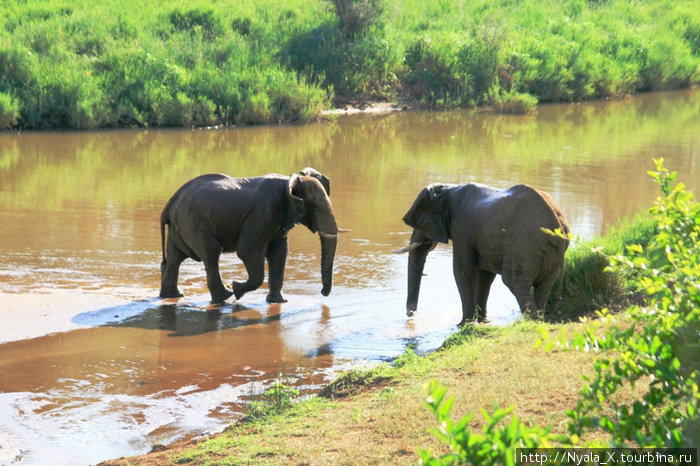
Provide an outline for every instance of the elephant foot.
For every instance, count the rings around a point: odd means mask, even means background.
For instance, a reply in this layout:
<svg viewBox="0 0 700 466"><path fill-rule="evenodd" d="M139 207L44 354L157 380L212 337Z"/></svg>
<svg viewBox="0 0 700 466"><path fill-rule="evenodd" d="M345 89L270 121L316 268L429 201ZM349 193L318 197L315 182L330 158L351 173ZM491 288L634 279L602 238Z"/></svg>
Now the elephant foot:
<svg viewBox="0 0 700 466"><path fill-rule="evenodd" d="M176 288L174 289L169 289L161 288L159 295L160 298L177 298L185 296Z"/></svg>
<svg viewBox="0 0 700 466"><path fill-rule="evenodd" d="M463 317L461 321L458 323L458 327L463 327L468 324L473 323L474 323L474 317L472 316L470 317Z"/></svg>
<svg viewBox="0 0 700 466"><path fill-rule="evenodd" d="M288 301L284 295L281 291L280 291L273 293L274 292L269 292L265 300L269 303L283 303Z"/></svg>
<svg viewBox="0 0 700 466"><path fill-rule="evenodd" d="M244 283L233 281L232 283L233 293L238 301L241 297L248 291L250 290L246 289L245 283Z"/></svg>
<svg viewBox="0 0 700 466"><path fill-rule="evenodd" d="M222 303L227 299L231 297L234 293L232 291L226 290L223 292L213 293L212 291L211 295L212 301L214 303Z"/></svg>

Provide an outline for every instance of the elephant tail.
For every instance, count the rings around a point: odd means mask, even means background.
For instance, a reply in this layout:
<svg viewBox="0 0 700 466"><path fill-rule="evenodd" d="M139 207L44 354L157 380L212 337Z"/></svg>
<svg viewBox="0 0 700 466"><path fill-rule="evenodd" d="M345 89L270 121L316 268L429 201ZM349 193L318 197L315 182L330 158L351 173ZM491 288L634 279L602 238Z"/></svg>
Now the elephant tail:
<svg viewBox="0 0 700 466"><path fill-rule="evenodd" d="M161 270L163 270L165 266L166 262L165 245L165 226L171 222L167 213L169 209L165 208L161 215L160 225L161 241L162 259L161 266Z"/></svg>

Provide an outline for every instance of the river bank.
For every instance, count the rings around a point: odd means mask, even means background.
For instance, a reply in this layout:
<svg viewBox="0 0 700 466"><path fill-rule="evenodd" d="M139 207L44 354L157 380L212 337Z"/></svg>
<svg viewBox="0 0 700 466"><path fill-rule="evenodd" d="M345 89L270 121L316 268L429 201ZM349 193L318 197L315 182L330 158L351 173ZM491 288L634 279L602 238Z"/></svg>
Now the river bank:
<svg viewBox="0 0 700 466"><path fill-rule="evenodd" d="M486 4L384 0L290 1L261 0L233 5L196 1L185 6L174 0L155 3L137 2L42 1L31 0L18 5L3 2L0 11L0 129L79 129L129 127L206 127L255 124L303 123L317 121L341 95L360 102L387 101L433 109L491 107L502 113L525 113L541 102L571 102L620 96L649 91L689 88L700 83L700 15L693 0L656 0L642 3L623 0L600 2L561 1L556 3L499 1Z"/></svg>
<svg viewBox="0 0 700 466"><path fill-rule="evenodd" d="M583 383L582 377L592 373L594 352L554 350L546 351L535 346L542 330L555 335L564 330L569 334L582 329L579 323L552 325L529 321L521 321L504 327L482 326L468 328L456 337L448 347L422 357L407 353L391 366L382 366L369 372L369 376L350 376L347 383L336 383L326 397L317 397L297 403L288 411L256 421L235 424L222 434L168 446L156 446L151 454L104 462L104 466L181 464L412 464L418 461L418 448L447 453L446 447L429 431L438 425L426 406L427 382L434 379L447 385L449 395L455 395L453 419L482 410L491 412L495 403L501 407L514 406L513 413L526 425L551 425L557 433L565 433L566 410L575 406ZM479 413L470 424L473 431L482 431L485 421ZM633 393L623 393L619 399L628 399Z"/></svg>

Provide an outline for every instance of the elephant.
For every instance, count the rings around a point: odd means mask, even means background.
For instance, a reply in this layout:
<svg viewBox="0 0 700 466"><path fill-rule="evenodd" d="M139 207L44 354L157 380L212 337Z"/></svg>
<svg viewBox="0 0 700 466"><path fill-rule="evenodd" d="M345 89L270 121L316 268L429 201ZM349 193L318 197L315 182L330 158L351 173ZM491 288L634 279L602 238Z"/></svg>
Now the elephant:
<svg viewBox="0 0 700 466"><path fill-rule="evenodd" d="M248 178L235 178L219 173L204 174L187 182L175 192L163 209L160 220L162 253L160 298L183 297L177 285L180 265L187 257L204 263L208 288L213 302L222 302L233 295L239 300L245 293L261 287L264 277L264 262L268 262L269 290L266 299L269 303L287 302L282 290L284 271L288 250L287 234L297 223L301 223L313 233L319 232L321 247L322 294L328 297L332 287L333 266L337 244L338 229L330 198L330 182L328 177L309 167L299 173L288 176L273 174ZM232 291L224 286L219 271L219 257L222 252L236 252L247 270L248 278L245 282L232 281ZM168 226L167 243L165 232Z"/></svg>
<svg viewBox="0 0 700 466"><path fill-rule="evenodd" d="M409 252L406 311L409 317L416 313L421 280L427 255L439 243L453 242L453 272L462 303L462 326L476 317L479 322L486 321L486 306L490 288L496 274L501 274L504 283L514 295L524 315L544 311L548 296L558 276L563 282L564 255L570 241L542 230L560 230L568 239L569 227L563 214L549 194L521 183L508 189L499 189L476 183L461 184L433 184L423 188L402 220L413 229L409 246L394 252L402 253Z"/></svg>

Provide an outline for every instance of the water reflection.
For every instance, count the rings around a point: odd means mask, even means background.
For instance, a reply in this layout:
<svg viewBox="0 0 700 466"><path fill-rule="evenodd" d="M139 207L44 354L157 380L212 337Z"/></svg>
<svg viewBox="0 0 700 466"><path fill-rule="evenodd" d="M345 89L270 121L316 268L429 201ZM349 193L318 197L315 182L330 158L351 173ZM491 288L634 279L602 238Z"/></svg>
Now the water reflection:
<svg viewBox="0 0 700 466"><path fill-rule="evenodd" d="M439 346L462 316L459 297L451 275L451 247L440 245L427 261L418 312L411 320L405 317L406 257L389 254L408 242L408 229L400 220L421 188L430 183L478 181L500 187L526 182L550 193L565 213L574 234L589 238L653 202L658 193L645 171L652 168L651 158L662 156L691 191L700 188L700 91L687 91L580 105L546 105L530 116L502 116L463 112L418 112L351 118L300 127L235 128L222 130L178 130L0 134L0 315L4 320L0 338L0 464L22 458L25 464L41 464L69 454L77 465L148 450L152 443L170 441L179 435L217 429L241 413L245 400L284 373L306 391L312 391L339 367L366 361L396 358L409 346L426 352ZM156 298L160 276L159 212L174 190L196 175L211 171L247 177L271 172L290 174L310 165L332 178L332 202L340 226L353 230L339 240L332 295L321 297L318 238L300 226L291 231L284 290L290 302L278 306L265 303L266 285L235 303L210 307L203 265L187 260L181 268L180 285L186 297L171 303ZM516 302L498 279L489 297L489 320L500 325L518 317ZM235 255L223 255L220 267L225 283L244 278L245 270Z"/></svg>
<svg viewBox="0 0 700 466"><path fill-rule="evenodd" d="M242 305L237 303L232 304L194 303L177 304L176 299L165 300L171 302L161 303L161 299L150 299L104 309L82 313L75 316L72 321L78 324L88 326L127 327L149 330L169 331L168 336L191 336L205 333L268 323L280 319L279 305L270 305L268 311L264 313L258 312L261 306Z"/></svg>

